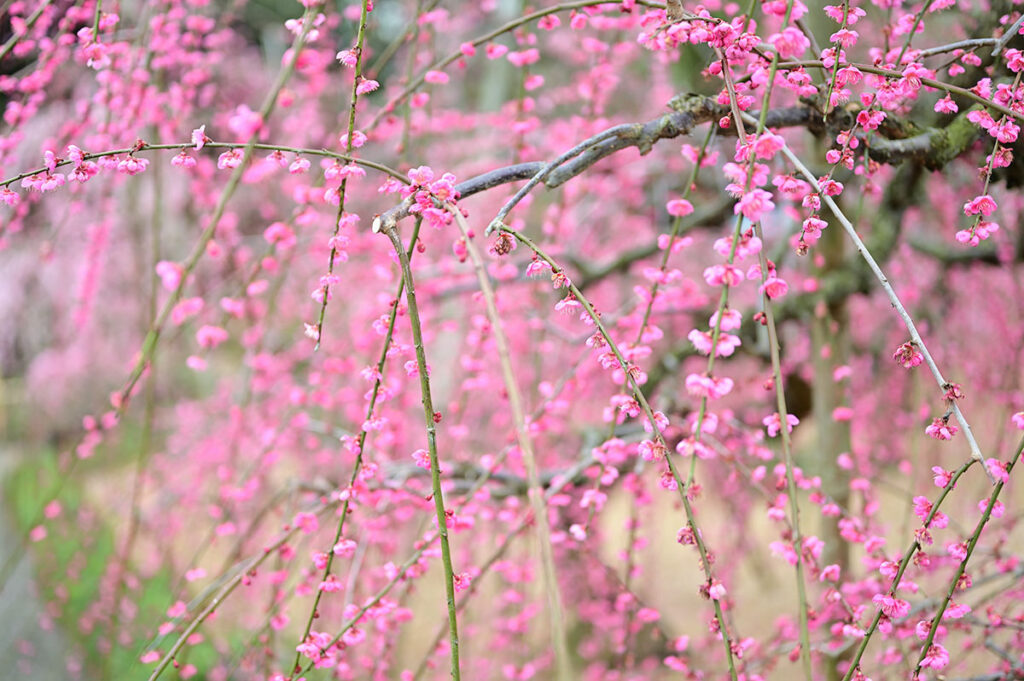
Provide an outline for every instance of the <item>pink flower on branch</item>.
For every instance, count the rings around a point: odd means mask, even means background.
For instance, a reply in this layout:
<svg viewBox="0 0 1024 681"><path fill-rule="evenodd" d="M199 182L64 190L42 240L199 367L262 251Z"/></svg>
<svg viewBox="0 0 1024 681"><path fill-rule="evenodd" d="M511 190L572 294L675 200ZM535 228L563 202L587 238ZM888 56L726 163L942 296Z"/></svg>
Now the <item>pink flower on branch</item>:
<svg viewBox="0 0 1024 681"><path fill-rule="evenodd" d="M900 619L908 615L911 607L908 601L900 599L888 594L878 594L873 597L872 602L888 617L894 619Z"/></svg>
<svg viewBox="0 0 1024 681"><path fill-rule="evenodd" d="M774 437L779 434L781 427L781 418L778 412L764 418L762 422L766 429L769 437ZM794 414L787 414L787 432L791 433L794 427L799 424L799 420Z"/></svg>
<svg viewBox="0 0 1024 681"><path fill-rule="evenodd" d="M991 195L986 194L976 197L963 205L963 210L966 216L981 215L987 217L994 213L997 208L997 204Z"/></svg>
<svg viewBox="0 0 1024 681"><path fill-rule="evenodd" d="M775 206L770 193L760 188L756 188L742 195L734 210L737 214L741 213L752 222L759 222L764 215L774 210Z"/></svg>
<svg viewBox="0 0 1024 681"><path fill-rule="evenodd" d="M356 88L356 92L358 95L362 95L370 93L378 89L380 85L378 81L366 79L360 75L359 81Z"/></svg>
<svg viewBox="0 0 1024 681"><path fill-rule="evenodd" d="M893 354L893 359L906 369L914 368L920 365L924 360L923 354L918 349L916 345L913 341L909 341L899 346Z"/></svg>
<svg viewBox="0 0 1024 681"><path fill-rule="evenodd" d="M926 668L941 669L945 667L949 664L949 652L941 645L936 643L931 645L921 662L921 667Z"/></svg>
<svg viewBox="0 0 1024 681"><path fill-rule="evenodd" d="M205 132L206 125L203 125L191 132L191 142L194 146L195 150L201 150L206 143L210 141Z"/></svg>
<svg viewBox="0 0 1024 681"><path fill-rule="evenodd" d="M959 430L958 426L948 423L948 417L938 417L933 419L931 423L925 429L926 434L933 438L940 440L949 440L953 438Z"/></svg>

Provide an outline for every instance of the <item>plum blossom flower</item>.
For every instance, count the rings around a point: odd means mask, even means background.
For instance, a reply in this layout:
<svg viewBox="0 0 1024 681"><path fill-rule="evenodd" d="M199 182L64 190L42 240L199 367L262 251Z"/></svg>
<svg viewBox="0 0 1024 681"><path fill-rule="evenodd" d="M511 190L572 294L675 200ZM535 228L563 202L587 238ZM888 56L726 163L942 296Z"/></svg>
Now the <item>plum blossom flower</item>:
<svg viewBox="0 0 1024 681"><path fill-rule="evenodd" d="M877 594L872 599L875 605L879 607L885 615L893 619L898 619L906 616L910 611L910 603L906 601L887 594Z"/></svg>
<svg viewBox="0 0 1024 681"><path fill-rule="evenodd" d="M756 158L760 159L769 160L773 158L779 151L785 147L785 141L780 135L767 131L757 136L749 143ZM797 29L786 29L791 30L799 32Z"/></svg>
<svg viewBox="0 0 1024 681"><path fill-rule="evenodd" d="M449 82L449 78L448 74L442 71L434 70L429 70L424 76L424 81L431 84L444 84Z"/></svg>
<svg viewBox="0 0 1024 681"><path fill-rule="evenodd" d="M431 464L429 453L424 449L417 449L412 454L412 458L417 466L426 470L430 470Z"/></svg>
<svg viewBox="0 0 1024 681"><path fill-rule="evenodd" d="M209 140L205 133L205 124L193 130L191 134L191 142L194 146L195 150L201 150L203 147Z"/></svg>
<svg viewBox="0 0 1024 681"><path fill-rule="evenodd" d="M946 114L957 113L959 109L957 105L948 94L947 96L937 101L934 107L934 112Z"/></svg>
<svg viewBox="0 0 1024 681"><path fill-rule="evenodd" d="M183 266L177 263L166 261L159 261L155 267L155 272L160 279L163 286L167 291L174 291L177 287L183 274L184 270Z"/></svg>
<svg viewBox="0 0 1024 681"><path fill-rule="evenodd" d="M357 546L356 542L350 539L342 539L332 547L332 553L336 556L344 558L351 558L355 553Z"/></svg>
<svg viewBox="0 0 1024 681"><path fill-rule="evenodd" d="M491 43L487 45L486 50L485 50L487 58L492 60L497 59L505 55L510 49L506 46L501 44Z"/></svg>
<svg viewBox="0 0 1024 681"><path fill-rule="evenodd" d="M778 412L766 417L762 420L763 425L766 427L769 437L774 437L779 434L781 427L781 418ZM794 414L787 414L787 432L791 433L794 427L799 424L799 420Z"/></svg>
<svg viewBox="0 0 1024 681"><path fill-rule="evenodd" d="M780 58L785 60L798 58L805 53L810 46L809 39L798 29L794 27L788 27L780 33L772 35L768 41L775 46Z"/></svg>
<svg viewBox="0 0 1024 681"><path fill-rule="evenodd" d="M368 139L366 134L359 130L353 130L351 133L351 144L352 148L362 148ZM344 134L342 137L342 143L345 143Z"/></svg>
<svg viewBox="0 0 1024 681"><path fill-rule="evenodd" d="M738 268L729 264L720 264L709 267L705 269L703 275L708 285L715 286L736 286L744 280L744 273Z"/></svg>
<svg viewBox="0 0 1024 681"><path fill-rule="evenodd" d="M737 336L732 334L720 332L715 351L716 357L727 357L732 355L737 347L741 345L741 339ZM711 353L713 336L712 331L702 332L694 328L688 335L688 339L700 353L707 355Z"/></svg>
<svg viewBox="0 0 1024 681"><path fill-rule="evenodd" d="M468 589L471 584L471 574L464 572L454 575L453 576L453 584L455 591L462 591Z"/></svg>
<svg viewBox="0 0 1024 681"><path fill-rule="evenodd" d="M845 21L848 25L852 25L856 24L858 20L866 15L866 11L858 7L849 7L845 13L843 6L836 6L830 5L824 7L825 14L834 21L841 24L844 22L844 13L846 17Z"/></svg>
<svg viewBox="0 0 1024 681"><path fill-rule="evenodd" d="M785 295L788 291L789 286L785 281L772 275L768 277L759 289L760 292L770 299L775 299L780 298Z"/></svg>
<svg viewBox="0 0 1024 681"><path fill-rule="evenodd" d="M816 215L808 218L803 222L803 237L807 242L812 244L817 242L820 238L823 231L829 224Z"/></svg>
<svg viewBox="0 0 1024 681"><path fill-rule="evenodd" d="M682 199L674 199L669 201L666 205L667 210L670 215L677 217L683 217L692 214L694 210L693 205L688 200Z"/></svg>
<svg viewBox="0 0 1024 681"><path fill-rule="evenodd" d="M840 578L841 569L838 564L831 564L823 568L819 577L819 581L825 581L838 582Z"/></svg>
<svg viewBox="0 0 1024 681"><path fill-rule="evenodd" d="M317 515L311 512L302 511L295 514L292 524L301 531L306 534L312 534L318 529L319 525Z"/></svg>
<svg viewBox="0 0 1024 681"><path fill-rule="evenodd" d="M1011 144L1015 142L1021 129L1014 122L1008 119L1004 120L990 129L989 133L997 139L1001 144Z"/></svg>
<svg viewBox="0 0 1024 681"><path fill-rule="evenodd" d="M327 576L327 579L319 583L318 590L327 593L334 593L343 590L344 586L340 580L338 580L337 576L333 574Z"/></svg>
<svg viewBox="0 0 1024 681"><path fill-rule="evenodd" d="M637 452L644 461L658 461L663 459L666 452L666 448L661 442L648 439L644 439L639 443Z"/></svg>
<svg viewBox="0 0 1024 681"><path fill-rule="evenodd" d="M980 214L986 217L990 216L997 208L997 204L991 195L985 194L976 197L970 201L964 204L963 208L965 215L971 216Z"/></svg>
<svg viewBox="0 0 1024 681"><path fill-rule="evenodd" d="M915 496L913 499L915 515L923 522L927 521L928 515L932 513L933 505L927 497L921 496ZM936 512L927 527L941 529L947 527L949 521L948 516L941 512Z"/></svg>
<svg viewBox="0 0 1024 681"><path fill-rule="evenodd" d="M204 325L197 331L196 336L197 343L204 348L214 348L229 339L228 331L220 327L209 325Z"/></svg>
<svg viewBox="0 0 1024 681"><path fill-rule="evenodd" d="M173 166L188 170L196 167L197 163L196 159L184 151L183 151L171 158L171 163Z"/></svg>
<svg viewBox="0 0 1024 681"><path fill-rule="evenodd" d="M356 88L356 93L359 95L367 94L378 89L380 85L378 81L364 78L360 76L359 82Z"/></svg>
<svg viewBox="0 0 1024 681"><path fill-rule="evenodd" d="M924 360L923 354L918 350L916 343L909 341L899 346L893 354L893 359L906 369L910 369L919 366Z"/></svg>
<svg viewBox="0 0 1024 681"><path fill-rule="evenodd" d="M760 188L756 188L744 194L734 208L734 213L741 213L752 222L756 222L760 221L763 215L772 211L775 207L770 193Z"/></svg>
<svg viewBox="0 0 1024 681"><path fill-rule="evenodd" d="M699 397L705 397L711 399L717 399L723 397L731 391L734 385L734 381L730 378L726 377L717 378L707 375L691 374L686 377L685 383L687 391L692 395Z"/></svg>
<svg viewBox="0 0 1024 681"><path fill-rule="evenodd" d="M931 468L933 475L933 481L935 485L940 488L944 488L949 484L952 479L952 472L946 470L938 466L936 466Z"/></svg>
<svg viewBox="0 0 1024 681"><path fill-rule="evenodd" d="M250 138L256 134L262 126L263 122L262 116L258 112L254 111L244 104L237 106L228 119L228 126L230 130L241 137L246 139Z"/></svg>
<svg viewBox="0 0 1024 681"><path fill-rule="evenodd" d="M171 317L172 322L176 325L180 325L189 318L199 313L203 308L205 304L203 299L199 297L194 297L181 300L172 310Z"/></svg>
<svg viewBox="0 0 1024 681"><path fill-rule="evenodd" d="M241 165L242 157L241 153L235 149L231 149L221 154L218 158L217 167L222 170L227 169L233 169Z"/></svg>
<svg viewBox="0 0 1024 681"><path fill-rule="evenodd" d="M346 49L338 52L335 56L336 60L344 66L351 68L355 68L357 61L357 55L355 49Z"/></svg>
<svg viewBox="0 0 1024 681"><path fill-rule="evenodd" d="M716 454L715 450L710 447L703 442L698 440L693 437L688 437L681 440L676 446L676 452L684 457L689 457L696 456L697 458L705 460L714 458ZM711 432L711 428L705 427L703 432Z"/></svg>
<svg viewBox="0 0 1024 681"><path fill-rule="evenodd" d="M720 331L728 331L740 328L742 324L742 314L737 310L730 308L726 308L723 312L720 325ZM716 311L709 320L709 326L713 328L718 324L718 312ZM710 345L709 348L707 352L710 352Z"/></svg>
<svg viewBox="0 0 1024 681"><path fill-rule="evenodd" d="M290 248L295 244L297 240L295 234L287 224L279 221L273 223L265 229L263 235L265 240L271 244L275 244L283 250Z"/></svg>
<svg viewBox="0 0 1024 681"><path fill-rule="evenodd" d="M823 194L830 196L836 196L842 193L844 189L844 185L836 180L829 178L821 178L819 181L819 185Z"/></svg>
<svg viewBox="0 0 1024 681"><path fill-rule="evenodd" d="M838 44L845 48L849 48L856 44L860 34L854 30L844 28L831 34L829 38L830 42Z"/></svg>
<svg viewBox="0 0 1024 681"><path fill-rule="evenodd" d="M741 234L733 249L733 239L730 237L723 237L716 240L713 245L713 249L724 258L728 258L731 252L734 257L734 261L740 261L750 256L755 255L761 251L763 245L761 240L753 234L752 228Z"/></svg>
<svg viewBox="0 0 1024 681"><path fill-rule="evenodd" d="M941 645L936 643L930 646L925 656L921 662L921 668L927 668L942 669L948 665L949 661L949 652Z"/></svg>
<svg viewBox="0 0 1024 681"><path fill-rule="evenodd" d="M670 424L669 420L663 412L659 411L655 411L653 414L654 420L654 425L660 433L666 429L667 429ZM645 420L643 424L646 432L650 434L654 431L651 424L649 421Z"/></svg>
<svg viewBox="0 0 1024 681"><path fill-rule="evenodd" d="M946 550L949 555L956 560L963 561L967 556L967 547L965 542L949 542L946 546Z"/></svg>
<svg viewBox="0 0 1024 681"><path fill-rule="evenodd" d="M957 426L948 423L948 418L937 417L932 420L931 424L926 427L925 431L927 435L939 440L950 440L960 430Z"/></svg>
<svg viewBox="0 0 1024 681"><path fill-rule="evenodd" d="M972 609L969 605L951 602L945 613L945 618L954 619L961 619L972 611Z"/></svg>
<svg viewBox="0 0 1024 681"><path fill-rule="evenodd" d="M990 458L985 461L986 468L992 477L1004 484L1008 482L1009 478L1007 468L1005 463L994 458Z"/></svg>
<svg viewBox="0 0 1024 681"><path fill-rule="evenodd" d="M978 126L987 131L991 129L995 122L987 111L981 110L972 110L967 115L968 120Z"/></svg>
<svg viewBox="0 0 1024 681"><path fill-rule="evenodd" d="M1009 49L1004 52L1003 56L1007 63L1008 68L1012 71L1018 73L1024 70L1024 52L1016 49Z"/></svg>
<svg viewBox="0 0 1024 681"><path fill-rule="evenodd" d="M867 130L874 130L879 127L886 117L886 113L882 111L861 111L857 116L857 121L861 126Z"/></svg>
<svg viewBox="0 0 1024 681"><path fill-rule="evenodd" d="M331 648L332 640L330 634L325 632L310 631L307 640L297 646L295 650L304 656L319 663L324 657L323 651Z"/></svg>

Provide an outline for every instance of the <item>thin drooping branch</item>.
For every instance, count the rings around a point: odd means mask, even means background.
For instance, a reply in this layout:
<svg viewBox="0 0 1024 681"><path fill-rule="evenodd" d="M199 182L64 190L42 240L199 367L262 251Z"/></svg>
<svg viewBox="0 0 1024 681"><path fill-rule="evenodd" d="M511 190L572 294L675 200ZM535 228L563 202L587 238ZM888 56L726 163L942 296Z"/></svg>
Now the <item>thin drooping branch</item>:
<svg viewBox="0 0 1024 681"><path fill-rule="evenodd" d="M438 453L436 424L439 416L434 410L432 399L428 364L426 358L422 327L409 258L397 230L393 226L384 232L391 242L398 257L405 288L408 315L412 333L425 422L425 428L432 480L432 494L436 512L437 532L440 542L449 624L450 656L450 674L453 681L461 679L460 659L460 644L458 635L453 568L449 543L448 518L444 503L440 472L441 466Z"/></svg>
<svg viewBox="0 0 1024 681"><path fill-rule="evenodd" d="M669 450L658 424L653 410L635 376L630 370L631 365L625 358L596 310L584 294L569 280L567 285L573 299L580 304L606 346L613 355L624 375L626 382L651 428L652 437L665 452ZM714 582L709 553L700 529L697 525L695 513L689 496L688 481L683 480L671 455L666 453L664 460L673 479L687 518L687 523L693 535L693 542L699 553L701 566L710 587ZM729 633L723 607L719 600L713 597L712 602L732 681L737 681L738 677L733 649L733 639ZM499 229L526 246L550 267L553 273L562 272L560 265L526 235L503 225Z"/></svg>
<svg viewBox="0 0 1024 681"><path fill-rule="evenodd" d="M878 607L871 622L860 641L850 661L849 667L842 681L851 681L859 669L860 661L874 633L877 629L883 615L882 609ZM922 523L923 527L928 528L945 500L961 477L975 462L970 459L955 471L933 504L931 510ZM920 538L916 537L904 553L898 565L896 573L892 578L888 592L890 596L894 594L896 589L901 583L902 578L913 557L921 548Z"/></svg>
<svg viewBox="0 0 1024 681"><path fill-rule="evenodd" d="M300 529L292 526L271 543L265 546L261 551L238 563L227 573L207 588L195 601L207 603L203 609L185 627L169 650L164 655L148 677L148 681L156 681L171 663L192 634L202 625L245 579L266 560L277 553ZM337 504L335 500L327 503L321 503L309 509L309 512L322 513ZM149 648L154 650L156 645L164 637L160 636Z"/></svg>
<svg viewBox="0 0 1024 681"><path fill-rule="evenodd" d="M368 12L372 9L370 0L362 0L355 47L353 49L355 53L354 78L352 85L347 126L343 134L346 155L351 153L355 147L354 142L356 114L360 92L359 85L362 78L363 60L363 46L366 34ZM338 192L339 201L333 228L326 279L328 283L332 277L339 252L335 240L339 233L346 208L348 177L342 179ZM314 350L320 350L323 336L323 327L328 303L330 299L330 284L325 282L320 289L321 300L320 309L315 327L316 339Z"/></svg>
<svg viewBox="0 0 1024 681"><path fill-rule="evenodd" d="M390 351L399 309L399 302L405 290L405 282L403 277L399 282L394 300L389 313L387 327L382 344L381 352L375 367L375 379L369 395L364 423L356 439L356 456L348 483L349 488L353 487L362 471L365 446L368 433L365 423L373 417L381 391L385 367ZM333 541L331 547L335 546L342 539L352 500L350 496L346 496L342 505ZM314 620L318 615L318 607L324 591L317 590L300 640L304 642L309 635ZM334 551L326 551L327 559L322 572L322 581L326 581L331 574L335 557ZM411 259L415 251L415 245L421 223L417 221L410 239L410 244L405 256ZM292 667L298 666L301 654L297 651Z"/></svg>
<svg viewBox="0 0 1024 681"><path fill-rule="evenodd" d="M915 667L914 676L918 677L922 668L923 664L937 633L944 614L955 592L960 584L960 580L966 571L967 565L976 547L982 532L989 521L998 498L1004 486L1004 481L999 481L994 487L986 504L983 512L967 544L965 555L959 564L955 574L951 580L944 597L936 611L926 638L922 644L920 654ZM1007 477L1016 465L1024 451L1024 438L1018 444L1015 454L1007 466L1006 471Z"/></svg>
<svg viewBox="0 0 1024 681"><path fill-rule="evenodd" d="M161 335L174 307L181 299L192 273L207 251L207 246L212 240L229 203L240 184L248 164L258 146L258 133L254 133L246 143L234 146L242 149L242 159L229 178L218 198L207 225L203 230L183 264L179 281L150 325L129 375L117 396L114 412L117 420L121 419L128 406L137 384L150 365L155 354ZM308 8L302 16L302 27L292 44L291 56L282 67L266 95L259 110L260 120L267 120L277 105L279 95L293 74L313 24L314 11ZM34 515L35 519L28 527L34 526L41 520L45 506L59 495L63 486L69 478L79 457L72 456L69 464L54 489L41 500ZM15 551L0 570L0 594L9 581L6 577L22 553ZM27 531L21 537L21 552L27 549ZM12 183L17 177L3 182L0 186ZM60 161L57 166L66 164L70 161ZM35 172L43 172L48 169L44 168ZM28 177L23 173L19 178Z"/></svg>
<svg viewBox="0 0 1024 681"><path fill-rule="evenodd" d="M832 198L821 189L815 176L785 144L781 150L790 161L820 195L849 236L859 253L876 277L897 313L906 327L913 341L923 356L940 389L945 393L949 388L949 382L945 379L927 348L914 322L869 250L857 233L856 229ZM985 471L985 458L974 436L970 426L956 400L951 400L951 408L966 437L972 458L983 464Z"/></svg>
<svg viewBox="0 0 1024 681"><path fill-rule="evenodd" d="M531 22L556 13L594 6L615 4L620 0L575 0L540 9L516 18L466 43L475 47L479 47L504 34L512 31ZM427 67L400 92L387 102L370 122L364 132L372 131L400 103L426 83L427 72L442 71L448 66L465 57L460 48ZM651 7L659 6L649 0L639 0L639 4Z"/></svg>
<svg viewBox="0 0 1024 681"><path fill-rule="evenodd" d="M920 79L923 86L937 89L969 99L987 108L1019 121L1024 121L1024 114L1016 111L985 98L971 90L935 79L924 77ZM863 72L901 80L904 76L901 72L858 62L841 62L843 67L852 66ZM778 65L783 68L813 68L824 69L829 68L820 60L807 60L805 61L793 61L783 62Z"/></svg>
<svg viewBox="0 0 1024 681"><path fill-rule="evenodd" d="M572 675L562 602L554 560L549 522L533 444L529 430L529 424L511 360L511 353L498 308L494 289L487 274L486 267L473 240L472 231L460 209L447 202L443 205L455 219L464 240L482 291L503 377L516 436L528 476L528 498L534 517L538 550L540 554L544 589L546 594L555 653L558 681L569 681Z"/></svg>
<svg viewBox="0 0 1024 681"><path fill-rule="evenodd" d="M771 298L767 291L768 279L770 274L764 246L758 252L762 283L761 290L762 300L769 340L770 355L775 387L777 412L781 426L779 430L785 467L790 510L790 523L792 534L792 549L796 556L795 573L797 588L798 621L800 632L800 657L806 681L812 681L813 677L806 578L804 570L803 539L800 523L800 512L790 437L789 416L785 395L781 366L781 351ZM731 78L731 70L724 56L720 54L735 126L741 143L746 144L744 122L740 115L737 94ZM768 106L778 67L778 54L774 52L768 77L768 85L763 94L761 114L755 127L755 134L761 136L766 129ZM747 161L748 187L749 191L749 178L754 174L755 154L751 154ZM754 225L755 235L764 243L764 237L761 224L758 220ZM793 8L792 0L787 4L786 19L788 20ZM720 321L715 325L720 327Z"/></svg>
<svg viewBox="0 0 1024 681"><path fill-rule="evenodd" d="M522 514L517 524L506 533L501 543L479 567L479 574L471 581L468 591L457 606L460 612L471 602L485 576L505 554L516 538L531 524L532 514L528 512ZM583 476L585 469L596 463L591 454L585 454L572 468L555 476L544 493L544 503ZM443 638L445 631L442 627L434 637L426 655L420 663L413 680L418 681L426 671L429 657L438 646ZM524 490L527 483L523 480Z"/></svg>
<svg viewBox="0 0 1024 681"><path fill-rule="evenodd" d="M324 647L324 652L339 642L344 635L359 623L368 610L380 602L400 582L404 580L409 570L438 539L438 530L434 529L417 544L418 548L399 566L394 575L388 582L364 603L354 615L347 619L341 628ZM569 486L574 485L586 469L595 463L592 454L584 453L576 465L551 480L545 491L545 499L549 499ZM453 509L456 513L483 488L495 474L495 469L502 465L511 447L506 447L496 459L493 468L482 468L472 487L466 491L466 498ZM552 393L553 396L560 394L565 382L575 373L574 369L569 371ZM549 405L545 401L530 417L534 420L539 417ZM297 672L295 676L300 677L314 667L315 662L310 661L306 666ZM523 516L521 522L523 526L530 520L529 516ZM509 538L522 529L521 528L512 532Z"/></svg>
<svg viewBox="0 0 1024 681"><path fill-rule="evenodd" d="M384 173L406 184L410 183L408 177L393 168L380 163L324 149L307 148L269 143L237 142L220 142L208 140L203 143L203 148L212 149L248 149L286 152L301 156L310 156L336 159ZM137 154L152 151L186 151L195 147L195 142L187 142L152 144L139 139L133 147L110 149L99 152L83 154L82 161L89 161L106 157ZM9 186L23 179L48 172L49 168L41 165L0 181L0 187ZM69 159L57 159L54 169L72 165L73 161ZM246 164L240 165L244 169Z"/></svg>

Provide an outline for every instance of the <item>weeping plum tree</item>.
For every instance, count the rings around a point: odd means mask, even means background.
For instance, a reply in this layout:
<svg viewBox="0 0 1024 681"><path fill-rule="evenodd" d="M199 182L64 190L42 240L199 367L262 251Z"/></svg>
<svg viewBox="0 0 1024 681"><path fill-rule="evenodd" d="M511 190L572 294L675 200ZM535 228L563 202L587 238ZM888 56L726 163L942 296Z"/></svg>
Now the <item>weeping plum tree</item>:
<svg viewBox="0 0 1024 681"><path fill-rule="evenodd" d="M0 362L5 440L3 595L13 634L1 641L6 668L33 679L47 663L69 679L814 679L1024 679L1024 580L1021 489L1010 480L1023 446L1024 250L1019 133L1024 114L1022 13L1005 0L851 0L820 8L795 0L752 2L543 1L260 2L7 0L0 9ZM38 641L59 641L45 661Z"/></svg>

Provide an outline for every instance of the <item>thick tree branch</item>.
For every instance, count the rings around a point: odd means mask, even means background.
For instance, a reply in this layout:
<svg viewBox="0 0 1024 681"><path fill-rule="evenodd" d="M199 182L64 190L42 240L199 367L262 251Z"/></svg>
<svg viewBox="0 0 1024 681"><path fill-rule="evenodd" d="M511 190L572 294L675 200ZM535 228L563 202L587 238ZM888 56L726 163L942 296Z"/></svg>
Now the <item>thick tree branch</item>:
<svg viewBox="0 0 1024 681"><path fill-rule="evenodd" d="M656 142L688 134L696 126L709 121L716 121L729 113L728 107L718 104L709 98L698 96L674 98L670 104L676 111L643 124L635 124L615 137L596 145L551 173L545 184L549 187L556 187L578 175L598 161L620 150L636 146L642 155L648 153ZM771 128L794 127L808 127L821 119L820 115L809 106L799 106L769 111L767 115L766 126ZM735 127L719 131L724 135L736 135Z"/></svg>
<svg viewBox="0 0 1024 681"><path fill-rule="evenodd" d="M978 137L982 130L967 119L969 111L965 111L952 120L947 126L940 128L928 128L919 134L902 139L887 139L872 137L868 140L867 149L870 158L878 162L889 164L896 164L906 160L914 160L930 170L938 170L963 153ZM970 110L982 108L978 106Z"/></svg>
<svg viewBox="0 0 1024 681"><path fill-rule="evenodd" d="M674 99L671 105L675 110L643 123L617 125L599 134L613 133L611 137L595 145L551 172L544 181L545 187L555 188L582 173L599 161L623 149L635 147L643 154L648 153L658 141L688 134L698 125L717 120L728 114L728 108L718 104L709 98L701 96L689 96ZM527 162L508 166L489 171L458 184L455 188L463 198L504 184L531 179L544 170L547 164L543 162ZM814 127L822 125L820 114L808 105L768 111L766 126L771 127ZM377 232L394 225L410 215L411 199L406 200L376 217L373 228ZM735 134L734 130L724 130L721 134Z"/></svg>

